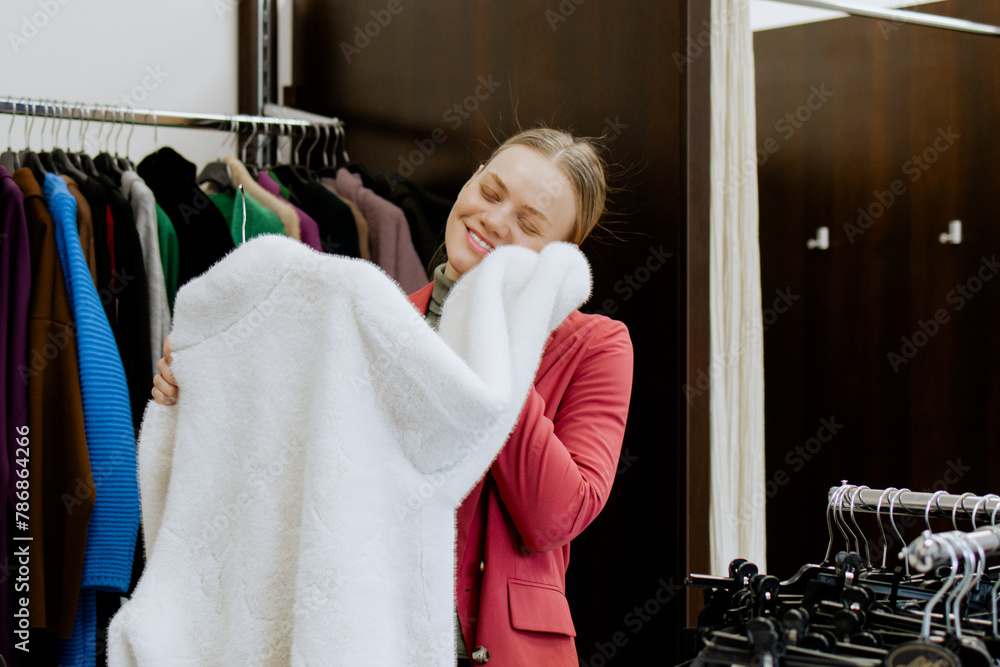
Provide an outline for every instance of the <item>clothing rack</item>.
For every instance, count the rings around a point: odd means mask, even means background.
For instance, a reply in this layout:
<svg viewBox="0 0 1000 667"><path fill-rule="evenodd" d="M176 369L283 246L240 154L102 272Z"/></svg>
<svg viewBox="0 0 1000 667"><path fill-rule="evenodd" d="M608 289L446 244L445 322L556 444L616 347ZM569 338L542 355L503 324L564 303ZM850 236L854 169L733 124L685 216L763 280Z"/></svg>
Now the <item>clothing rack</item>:
<svg viewBox="0 0 1000 667"><path fill-rule="evenodd" d="M309 119L238 114L212 114L142 109L110 105L76 103L63 101L0 97L0 113L62 119L120 123L124 125L147 125L157 127L177 127L235 132L243 130L255 134L288 135L297 127L304 133L310 128L325 128L343 134L343 122L336 118L328 118L310 114Z"/></svg>
<svg viewBox="0 0 1000 667"><path fill-rule="evenodd" d="M854 15L902 23L932 27L997 37L1000 36L1000 27L961 19L906 10L874 7L836 0L773 0L782 3L836 11Z"/></svg>
<svg viewBox="0 0 1000 667"><path fill-rule="evenodd" d="M950 562L953 556L946 544L950 539L954 549L956 543L964 544L975 553L987 557L1000 554L1000 528L990 526L972 532L956 531L935 534L927 532L915 540L907 547L902 555L908 558L911 567L920 572L928 572L936 566Z"/></svg>
<svg viewBox="0 0 1000 667"><path fill-rule="evenodd" d="M843 493L843 497L838 504L845 512L852 511L859 513L883 513L888 515L891 506L894 515L927 516L941 518L971 518L973 514L992 523L997 517L1000 506L1000 496L993 494L982 496L969 493L951 494L942 491L932 492L915 492L904 489L871 489L867 487L848 485L844 485L831 488L828 495L828 504L833 504L835 494Z"/></svg>

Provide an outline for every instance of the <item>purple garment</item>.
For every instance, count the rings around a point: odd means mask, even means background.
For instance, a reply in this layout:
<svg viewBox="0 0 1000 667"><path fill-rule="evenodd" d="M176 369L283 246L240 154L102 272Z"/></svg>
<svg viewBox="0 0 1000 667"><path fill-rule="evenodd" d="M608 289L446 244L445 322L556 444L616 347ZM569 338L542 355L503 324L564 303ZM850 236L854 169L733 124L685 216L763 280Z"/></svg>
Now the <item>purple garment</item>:
<svg viewBox="0 0 1000 667"><path fill-rule="evenodd" d="M24 369L27 363L27 319L31 286L30 252L22 193L6 169L0 165L0 222L2 226L0 241L0 311L3 323L0 327L0 349L5 356L5 370L0 375L0 392L4 402L0 417L0 508L0 543L4 546L2 572L15 571L18 564L5 562L10 557L7 548L7 517L15 502L16 460L17 427L27 427L27 384L18 377L18 369ZM0 615L9 620L14 610L10 608L10 586L15 579L12 575L0 585ZM0 652L9 663L13 665L13 622L0 635Z"/></svg>
<svg viewBox="0 0 1000 667"><path fill-rule="evenodd" d="M313 248L322 252L323 250L321 243L318 223L302 210L290 202L281 197L280 190L280 185L272 178L265 171L261 170L258 175L258 183L266 190L291 206L299 216L300 220L300 238L301 242Z"/></svg>
<svg viewBox="0 0 1000 667"><path fill-rule="evenodd" d="M322 183L339 195L352 201L368 221L369 229L369 242L372 261L380 267L408 293L416 292L428 283L428 278L413 244L405 215L401 209L363 186L361 177L342 168L337 173L337 179L321 178Z"/></svg>

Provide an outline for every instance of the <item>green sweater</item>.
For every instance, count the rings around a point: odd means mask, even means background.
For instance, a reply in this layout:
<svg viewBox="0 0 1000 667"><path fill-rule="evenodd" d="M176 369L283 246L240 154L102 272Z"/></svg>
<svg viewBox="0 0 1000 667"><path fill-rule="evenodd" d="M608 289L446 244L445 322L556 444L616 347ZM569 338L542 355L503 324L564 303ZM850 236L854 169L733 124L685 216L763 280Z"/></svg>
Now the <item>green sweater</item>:
<svg viewBox="0 0 1000 667"><path fill-rule="evenodd" d="M175 296L178 289L179 263L179 245L176 231L168 214L156 203L156 213L158 237L160 256L168 302L169 309L172 317Z"/></svg>
<svg viewBox="0 0 1000 667"><path fill-rule="evenodd" d="M266 208L247 194L246 199L246 241L260 234L279 234L284 235L284 227L277 214ZM239 193L234 191L219 193L211 193L207 196L220 211L229 225L234 243L238 246L244 241L243 234L243 211Z"/></svg>

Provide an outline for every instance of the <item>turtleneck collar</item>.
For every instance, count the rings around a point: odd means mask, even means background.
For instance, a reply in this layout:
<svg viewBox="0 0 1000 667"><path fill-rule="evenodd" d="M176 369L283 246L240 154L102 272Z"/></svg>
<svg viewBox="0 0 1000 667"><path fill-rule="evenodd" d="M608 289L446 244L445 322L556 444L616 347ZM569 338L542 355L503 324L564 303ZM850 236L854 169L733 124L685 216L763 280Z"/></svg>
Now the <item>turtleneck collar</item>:
<svg viewBox="0 0 1000 667"><path fill-rule="evenodd" d="M425 315L425 319L435 331L438 329L442 307L449 293L456 281L452 280L445 275L445 268L446 264L442 263L435 268L433 276L434 280L434 286Z"/></svg>

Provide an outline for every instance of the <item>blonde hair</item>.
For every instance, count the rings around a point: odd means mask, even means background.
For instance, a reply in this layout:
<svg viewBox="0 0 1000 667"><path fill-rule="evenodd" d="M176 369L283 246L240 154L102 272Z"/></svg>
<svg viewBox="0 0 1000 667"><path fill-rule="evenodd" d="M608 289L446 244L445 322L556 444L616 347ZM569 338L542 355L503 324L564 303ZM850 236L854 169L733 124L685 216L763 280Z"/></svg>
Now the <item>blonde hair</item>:
<svg viewBox="0 0 1000 667"><path fill-rule="evenodd" d="M535 150L553 162L566 176L573 187L577 214L574 226L574 235L571 241L577 244L582 243L597 225L604 214L608 187L605 172L605 164L589 138L578 138L565 131L542 127L525 130L510 137L494 150L486 165L501 152L513 146L524 146Z"/></svg>

